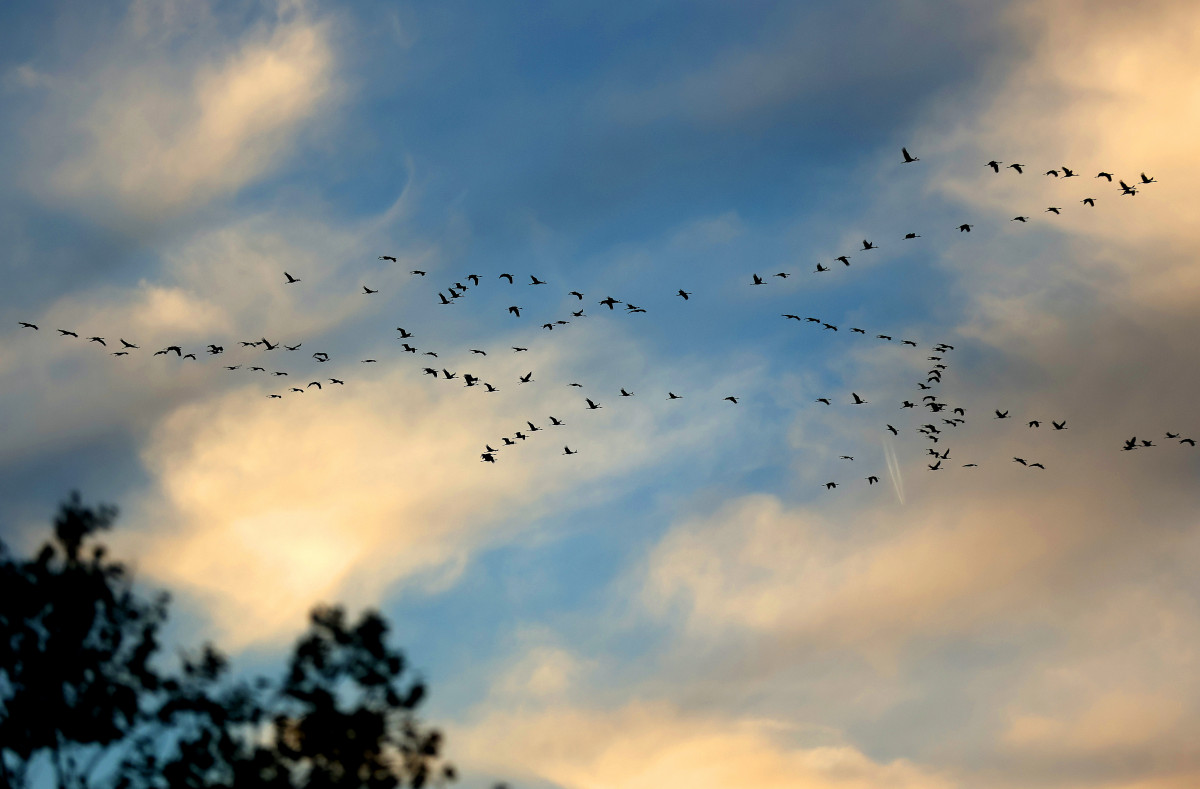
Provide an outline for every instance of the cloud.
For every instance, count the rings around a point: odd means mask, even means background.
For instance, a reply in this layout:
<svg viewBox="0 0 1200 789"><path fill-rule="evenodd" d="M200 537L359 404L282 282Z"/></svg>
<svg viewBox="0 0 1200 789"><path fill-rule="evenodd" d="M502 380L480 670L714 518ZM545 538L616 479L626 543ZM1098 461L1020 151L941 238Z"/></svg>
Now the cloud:
<svg viewBox="0 0 1200 789"><path fill-rule="evenodd" d="M848 744L809 746L795 743L796 724L779 720L717 718L686 713L665 702L631 702L611 710L552 705L538 711L490 713L468 729L451 732L451 739L464 764L518 780L541 779L565 789L675 789L714 789L732 786L752 786L767 789L870 789L881 786L917 789L938 789L952 784L934 773L902 759L879 764Z"/></svg>
<svg viewBox="0 0 1200 789"><path fill-rule="evenodd" d="M87 207L87 212L105 216L115 208L134 216L161 216L232 194L270 172L295 149L299 134L328 104L333 94L335 62L328 22L313 19L299 3L280 3L275 14L233 41L195 4L168 4L156 10L138 2L108 44L84 58L85 66L38 81L50 91L44 113L32 121L40 161L38 174L51 200Z"/></svg>
<svg viewBox="0 0 1200 789"><path fill-rule="evenodd" d="M251 384L177 408L157 425L142 458L153 483L132 520L144 533L131 532L127 548L154 579L204 600L222 642L234 648L291 635L313 603L334 598L352 605L376 602L389 588L436 590L451 584L475 552L527 532L544 517L608 498L646 467L664 468L721 433L718 425L698 414L705 400L719 405L718 389L695 388L696 408L669 413L665 398L622 409L609 398L600 398L606 409L586 413L579 394L561 384L578 370L603 368L609 358L634 359L638 354L634 341L599 326L587 341L519 354L471 357L472 370L501 386L495 395L421 375L421 364L373 366L295 371L285 385ZM272 401L265 394L308 384L309 377L325 379L326 387ZM523 427L531 419L542 429L514 447L502 446L499 438ZM485 442L501 448L494 466L480 461ZM533 385L517 392L516 378L531 369L537 372ZM545 414L557 414L567 426L551 428ZM346 380L345 387L328 385L330 374ZM449 355L436 363L463 370ZM564 443L580 453L564 460ZM554 685L546 673L533 684Z"/></svg>

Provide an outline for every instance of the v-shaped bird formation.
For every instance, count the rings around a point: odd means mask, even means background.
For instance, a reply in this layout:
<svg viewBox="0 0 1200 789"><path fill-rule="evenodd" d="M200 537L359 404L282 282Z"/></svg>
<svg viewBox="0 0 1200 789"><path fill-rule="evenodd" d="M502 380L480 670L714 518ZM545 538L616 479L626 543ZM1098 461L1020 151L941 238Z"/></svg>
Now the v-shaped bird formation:
<svg viewBox="0 0 1200 789"><path fill-rule="evenodd" d="M945 400L937 393L950 369L948 361L956 346L944 342L924 343L887 329L842 325L817 317L782 311L781 318L816 336L858 336L859 342L880 343L896 348L897 353L919 354L926 349L929 368L922 379L913 382L913 394L899 402L880 400L860 390L827 393L807 405L816 408L851 408L858 417L876 421L882 438L899 437L904 430L930 442L920 460L926 470L975 469L1001 462L1044 473L1048 468L1034 457L976 458L952 453L950 442L968 423L968 405ZM606 315L648 315L649 309L606 293L594 295L534 275L500 274L466 274L437 290L417 284L437 306L454 306L479 289L511 289L513 303L504 312L514 321L527 321L558 293L572 297L578 309L539 324L549 343L562 332L586 327L588 305ZM332 361L329 352L319 351L293 356L305 343L288 344L263 337L246 340L223 339L192 351L174 343L148 353L195 364L227 353L225 345L243 356L239 363L221 365L227 374L261 374L269 379L312 380L265 395L272 400L323 395L349 385L346 380L315 374L319 367ZM438 359L445 349L436 347L436 327L396 327L397 350L391 363L400 363L410 355L415 375L427 376L440 385L460 385L488 395L530 386L563 386L584 389L578 382L539 380L532 369L512 380L485 380L483 375L425 359ZM563 445L563 457L582 453L563 441L569 436L571 420L549 415L531 419L507 436L481 438L480 462L494 464L538 433L552 433ZM581 419L602 408L636 408L647 396L674 403L687 397L674 390L643 393L635 381L606 391L581 391L577 408ZM815 264L814 275L847 269L862 255L877 254L892 241L864 238L858 248ZM969 413L1025 425L1025 431L1046 431L1043 415L1017 414L989 403L985 408L972 405ZM118 336L119 350L109 350L110 338L94 335L83 338L73 329L56 328L57 336L99 346L118 359L143 350L140 345ZM1134 197L1158 180L1142 172L1126 181L1103 169L1095 176L1123 196ZM677 297L691 309L704 310L704 282L686 282L667 285L661 294ZM1195 440L1167 429L1164 439L1128 438L1120 451L1144 450L1166 445L1194 448ZM771 284L801 273L786 270L770 273L747 271L745 286L770 292ZM1024 177L1027 164L992 160L982 165L1001 177ZM895 240L898 244L928 243L938 229L918 228ZM1068 208L1053 205L999 222L1033 223L1035 214L1061 215ZM754 407L735 391L713 399L712 407ZM1061 165L1045 170L1045 176L1060 181L1080 177L1077 169ZM883 472L867 469L852 472L857 484L876 485ZM248 364L251 359L281 357L289 361L300 360L289 370L272 369L282 364ZM1051 414L1048 432L1056 435L1068 431L1068 418ZM837 455L836 477L859 462L850 453ZM280 287L305 287L303 277L282 270ZM498 348L466 348L471 359L484 360L501 352ZM346 284L365 298L380 293L381 289L362 282ZM972 234L978 224L964 223L943 229L946 234ZM922 160L903 148L901 164L916 164ZM1098 198L1089 196L1079 201L1086 211L1096 209ZM831 492L850 483L834 479L822 484ZM39 324L21 320L19 327L39 333ZM399 263L397 255L378 255L380 261ZM426 278L425 270L410 270L409 277ZM529 347L509 346L508 353L528 352ZM364 358L359 363L378 364L380 359Z"/></svg>

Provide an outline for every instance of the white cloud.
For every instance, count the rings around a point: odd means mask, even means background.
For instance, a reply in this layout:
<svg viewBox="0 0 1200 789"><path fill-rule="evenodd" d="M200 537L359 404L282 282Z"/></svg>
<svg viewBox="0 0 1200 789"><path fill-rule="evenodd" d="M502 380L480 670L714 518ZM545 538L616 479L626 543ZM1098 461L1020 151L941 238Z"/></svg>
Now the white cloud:
<svg viewBox="0 0 1200 789"><path fill-rule="evenodd" d="M135 217L159 216L229 195L273 170L296 148L299 134L333 98L335 60L327 21L315 20L300 4L280 3L273 18L231 41L210 18L201 3L156 5L134 4L124 27L77 65L45 82L51 89L44 114L31 120L39 180L49 171L49 197L86 207L88 213L104 216L117 209Z"/></svg>

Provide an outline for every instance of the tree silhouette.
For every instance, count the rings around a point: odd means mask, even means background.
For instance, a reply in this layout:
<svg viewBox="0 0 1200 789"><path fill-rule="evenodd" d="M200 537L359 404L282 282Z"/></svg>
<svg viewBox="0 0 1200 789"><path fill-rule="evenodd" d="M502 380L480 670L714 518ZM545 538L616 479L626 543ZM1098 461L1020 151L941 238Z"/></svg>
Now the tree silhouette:
<svg viewBox="0 0 1200 789"><path fill-rule="evenodd" d="M281 679L233 679L227 659L211 644L181 656L178 668L168 674L154 664L160 650L159 630L167 618L168 595L140 598L124 565L107 559L104 545L92 544L96 535L112 526L118 512L112 506L85 507L73 493L54 520L54 536L31 561L14 558L0 541L0 546L0 709L0 781L5 786L26 786L30 766L40 756L51 765L56 784L63 789L156 789L160 787L243 787L336 789L422 787L454 781L455 769L441 758L442 734L420 723L415 713L427 693L421 678L407 679L405 655L387 644L388 624L378 612L366 611L353 623L339 606L319 606L311 612L309 628L296 645Z"/></svg>

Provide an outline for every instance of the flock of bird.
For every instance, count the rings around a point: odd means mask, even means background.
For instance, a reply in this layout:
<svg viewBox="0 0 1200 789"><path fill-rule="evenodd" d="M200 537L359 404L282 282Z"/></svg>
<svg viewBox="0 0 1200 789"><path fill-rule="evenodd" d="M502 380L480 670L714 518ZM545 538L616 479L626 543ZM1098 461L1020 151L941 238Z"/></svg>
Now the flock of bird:
<svg viewBox="0 0 1200 789"><path fill-rule="evenodd" d="M955 346L940 342L928 346L930 367L923 380L916 381L916 394L894 406L897 411L926 409L929 421L909 428L933 444L925 449L925 464L930 471L943 470L952 459L949 436L968 422L966 407L942 400L935 390L950 367L945 362ZM549 415L541 428L531 419L515 432L484 443L480 462L495 464L501 453L526 441L535 433L566 426L565 420ZM420 373L440 382L462 381L465 387L478 387L485 393L497 393L506 382L486 381L474 373L449 369L438 362L422 362ZM438 291L436 304L451 305L466 297L469 292L484 286L482 276L469 274ZM197 361L204 356L214 357L226 354L225 346L213 342L195 352L173 344L153 352L154 356L174 354L177 359ZM584 293L573 289L566 294L575 298L579 309L540 326L550 333L587 318ZM330 386L345 386L345 380L321 375L305 384L265 395L272 400ZM262 337L237 343L243 352L299 351L303 343L290 345ZM871 332L861 327L849 326L847 334L920 350L919 341L902 337L897 343L893 332ZM417 334L397 326L400 353L437 359L440 352L413 345ZM840 332L840 326L820 318L783 312L782 318L826 332ZM229 373L241 370L277 378L290 377L290 372L245 362L223 365ZM871 402L853 390L846 395L817 397L814 403L828 408L840 402L852 406L867 406ZM609 295L592 303L613 312L621 305L625 314L646 314L648 309ZM1133 196L1156 179L1143 173L1132 185L1117 179L1122 196ZM101 336L80 337L79 332L59 328L57 334L109 348L109 339ZM1023 175L1026 165L991 160L984 165L999 175L1006 169ZM765 277L753 272L748 285L753 288L768 285L768 278L788 279L793 273L781 271ZM118 336L119 347L108 352L115 357L125 357L142 347ZM581 394L580 410L593 411L603 408L597 393ZM850 267L852 255L846 253L832 258L829 265L818 262L813 273L829 272L835 262ZM1159 446L1152 440L1133 437L1124 442L1123 452ZM1046 176L1061 179L1079 177L1077 171L1064 166L1046 171ZM1030 469L1046 470L1044 463L1013 456L1012 462ZM1167 431L1165 439L1194 447L1195 440ZM284 270L282 286L300 286L304 280ZM551 283L531 273L525 287L542 288ZM329 363L330 354L318 351L311 353L312 365ZM865 238L855 254L880 249L879 244ZM514 287L518 281L513 273L501 273L494 279ZM536 382L532 370L514 380L516 387ZM519 320L527 307L513 303L505 312ZM881 420L881 431L899 437L900 428ZM672 294L686 302L696 293L681 287ZM1050 421L1052 432L1067 431L1066 419ZM1008 411L995 410L992 420L1014 419ZM904 165L921 161L902 148ZM738 394L728 394L721 399L735 406L741 401ZM631 399L636 393L621 387L614 396ZM1112 183L1115 175L1102 170L1094 177ZM971 233L975 225L965 222L956 227L959 233ZM870 486L881 481L878 472L862 478ZM363 284L362 296L373 296L381 291ZM470 347L471 357L486 357L489 351ZM40 328L36 323L21 321L20 327L39 332ZM901 240L912 241L923 237L917 232L907 232ZM1027 420L1028 429L1042 428L1041 419ZM1062 214L1062 206L1048 206L1043 213ZM683 396L667 390L664 400L681 400ZM1094 209L1097 198L1086 197L1080 203ZM378 259L398 264L396 255L380 255ZM1019 214L1010 221L1028 223L1031 217ZM823 484L831 491L843 484L835 480ZM426 277L428 272L414 268L409 276ZM510 346L512 354L528 351L528 347ZM562 455L579 454L564 443ZM838 460L855 463L854 455L844 454ZM978 468L977 462L961 463L962 468ZM360 359L363 364L377 364L377 358ZM577 381L565 385L583 389Z"/></svg>

